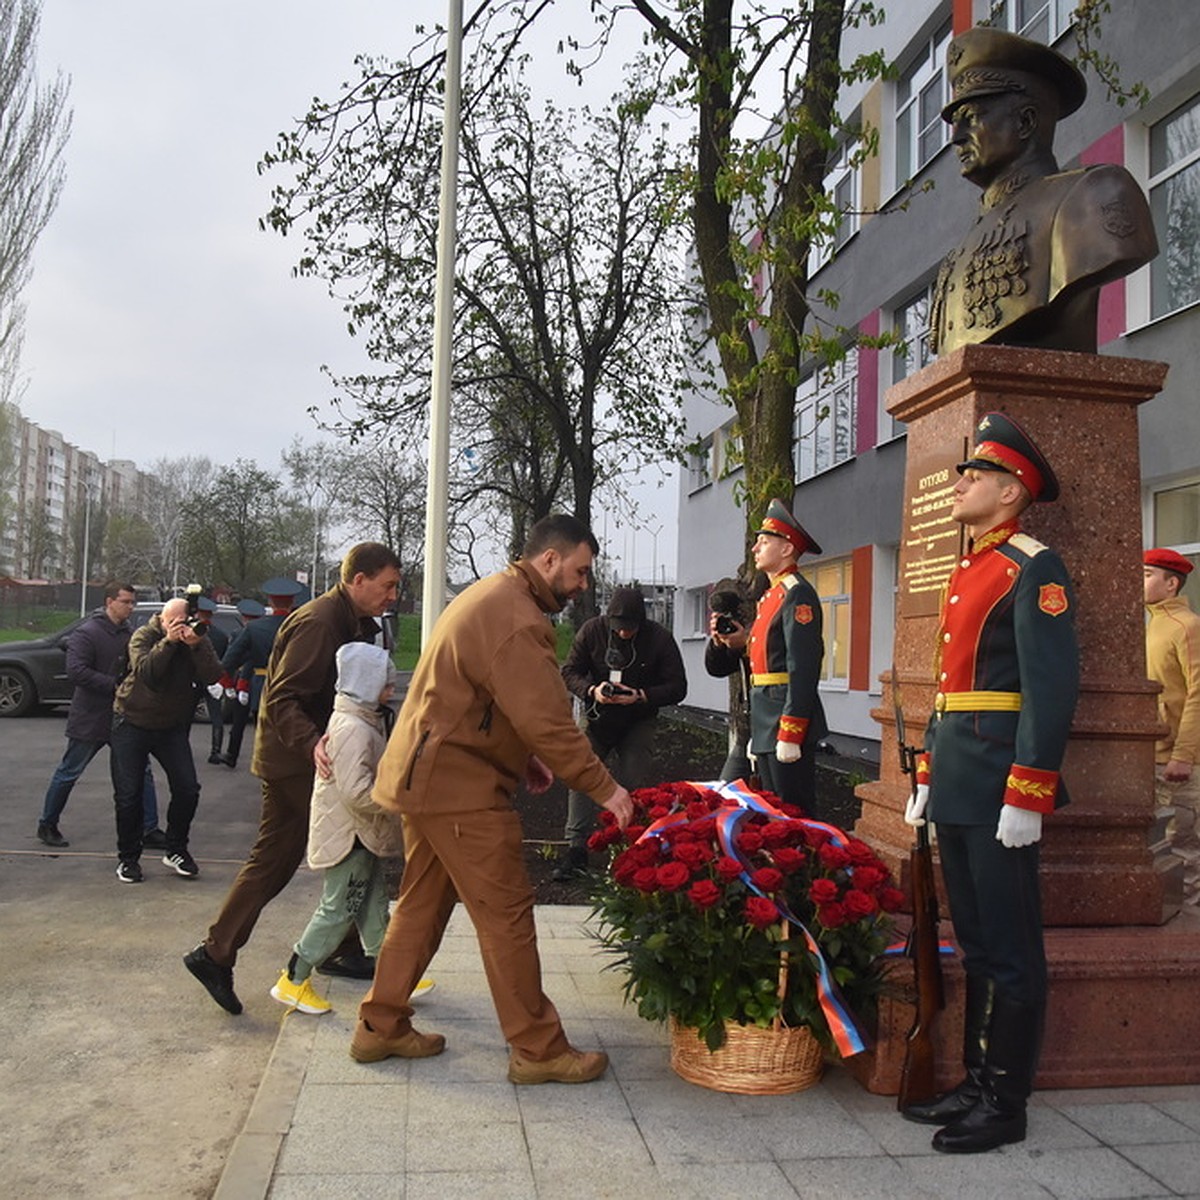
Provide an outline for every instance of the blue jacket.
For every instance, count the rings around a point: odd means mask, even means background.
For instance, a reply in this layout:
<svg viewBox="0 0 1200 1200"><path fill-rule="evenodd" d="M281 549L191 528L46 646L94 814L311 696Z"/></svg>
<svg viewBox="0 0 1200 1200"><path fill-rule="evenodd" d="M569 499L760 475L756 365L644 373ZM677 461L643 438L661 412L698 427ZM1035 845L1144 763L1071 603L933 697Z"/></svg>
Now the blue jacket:
<svg viewBox="0 0 1200 1200"><path fill-rule="evenodd" d="M113 702L118 676L124 671L131 630L126 623L114 624L103 609L83 621L70 635L67 648L67 674L74 687L67 718L66 733L68 738L92 742L107 743L111 733Z"/></svg>

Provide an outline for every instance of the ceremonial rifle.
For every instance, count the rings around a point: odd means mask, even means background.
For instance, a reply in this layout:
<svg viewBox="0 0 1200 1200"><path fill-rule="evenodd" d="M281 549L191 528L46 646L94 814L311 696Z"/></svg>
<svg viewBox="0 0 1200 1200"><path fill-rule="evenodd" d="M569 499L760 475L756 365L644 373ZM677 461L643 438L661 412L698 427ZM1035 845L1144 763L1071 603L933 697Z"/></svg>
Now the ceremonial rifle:
<svg viewBox="0 0 1200 1200"><path fill-rule="evenodd" d="M912 904L912 922L904 954L912 960L916 992L915 1018L906 1038L905 1055L896 1107L902 1110L910 1104L928 1101L936 1095L936 1065L932 1028L938 1013L945 1005L938 933L939 916L928 825L928 820L916 829L916 842L910 852L909 867ZM917 796L917 748L907 745L898 674L893 664L892 685L900 768L909 778L912 798Z"/></svg>

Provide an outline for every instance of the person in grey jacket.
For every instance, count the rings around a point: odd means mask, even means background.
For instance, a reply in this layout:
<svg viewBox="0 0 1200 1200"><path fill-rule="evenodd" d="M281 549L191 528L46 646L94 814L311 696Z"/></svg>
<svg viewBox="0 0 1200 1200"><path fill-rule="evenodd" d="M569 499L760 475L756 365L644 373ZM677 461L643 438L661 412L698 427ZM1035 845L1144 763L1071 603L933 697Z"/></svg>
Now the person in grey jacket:
<svg viewBox="0 0 1200 1200"><path fill-rule="evenodd" d="M187 600L178 597L165 603L162 612L135 633L129 643L129 670L117 687L111 738L111 768L114 791L119 864L116 877L124 883L142 882L140 859L143 847L141 812L141 783L149 758L153 755L167 774L171 796L167 815L166 846L162 862L182 876L192 878L200 872L187 847L200 790L188 736L196 701L196 683L206 686L221 678L221 664L208 640L189 625Z"/></svg>
<svg viewBox="0 0 1200 1200"><path fill-rule="evenodd" d="M59 820L75 785L96 754L108 743L112 724L113 699L119 675L123 671L130 635L128 619L135 605L135 592L129 584L110 581L104 587L104 609L94 613L73 630L68 641L66 667L68 677L74 686L66 724L67 748L48 786L37 828L37 839L51 848L66 848L69 844L59 830ZM152 777L148 768L144 775L144 840L165 846L162 832L157 829L157 800Z"/></svg>

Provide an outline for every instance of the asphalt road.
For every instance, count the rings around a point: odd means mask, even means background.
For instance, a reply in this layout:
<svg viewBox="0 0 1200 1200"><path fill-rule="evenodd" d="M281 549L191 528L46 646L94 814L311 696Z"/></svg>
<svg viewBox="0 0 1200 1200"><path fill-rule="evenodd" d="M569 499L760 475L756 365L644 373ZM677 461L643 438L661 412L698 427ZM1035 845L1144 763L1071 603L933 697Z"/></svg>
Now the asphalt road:
<svg viewBox="0 0 1200 1200"><path fill-rule="evenodd" d="M198 880L185 880L160 864L161 852L143 855L144 884L124 885L115 878L115 830L107 749L97 756L76 787L60 823L70 849L51 853L34 838L47 782L65 747L65 708L18 719L0 719L0 1160L0 1194L17 1199L84 1193L92 1197L210 1197L231 1144L242 1126L275 1041L283 1010L268 994L319 896L320 877L305 868L265 912L236 969L236 987L247 1011L233 1018L217 1007L181 964L181 956L201 939L254 839L259 813L259 782L248 774L249 738L238 770L207 764L209 728L195 725L191 738L202 789L190 847L202 870ZM166 802L165 776L156 768L161 804Z"/></svg>

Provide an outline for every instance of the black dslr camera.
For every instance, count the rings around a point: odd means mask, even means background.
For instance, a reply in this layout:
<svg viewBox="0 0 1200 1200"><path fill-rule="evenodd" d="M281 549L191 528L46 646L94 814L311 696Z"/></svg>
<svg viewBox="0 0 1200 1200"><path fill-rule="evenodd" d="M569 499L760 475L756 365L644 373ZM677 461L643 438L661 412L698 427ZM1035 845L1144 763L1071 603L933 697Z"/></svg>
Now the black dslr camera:
<svg viewBox="0 0 1200 1200"><path fill-rule="evenodd" d="M710 598L710 608L716 614L715 627L716 632L724 636L736 633L742 624L737 618L741 616L741 597L733 590L719 590L713 592Z"/></svg>
<svg viewBox="0 0 1200 1200"><path fill-rule="evenodd" d="M200 615L199 601L202 595L202 585L192 583L185 590L184 597L187 603L187 615L184 623L198 636L205 636L207 632L207 623Z"/></svg>

